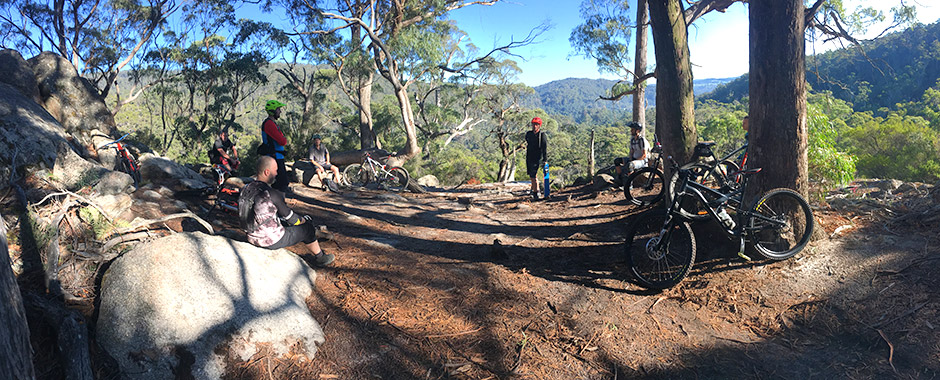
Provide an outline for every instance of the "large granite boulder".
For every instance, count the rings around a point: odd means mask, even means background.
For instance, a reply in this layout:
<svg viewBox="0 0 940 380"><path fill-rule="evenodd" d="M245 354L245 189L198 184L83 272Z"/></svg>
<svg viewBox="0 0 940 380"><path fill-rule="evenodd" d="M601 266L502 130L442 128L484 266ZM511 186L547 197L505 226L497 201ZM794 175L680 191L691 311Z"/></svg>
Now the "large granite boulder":
<svg viewBox="0 0 940 380"><path fill-rule="evenodd" d="M69 136L63 129L56 119L51 116L43 107L31 100L18 89L6 83L0 83L0 159L6 163L10 163L15 151L17 167L25 164L43 166L50 169L56 161L57 151L60 144L67 143Z"/></svg>
<svg viewBox="0 0 940 380"><path fill-rule="evenodd" d="M139 156L139 163L141 174L143 180L157 183L169 186L175 186L187 189L204 189L214 186L211 182L196 172L167 158L155 155L151 153L147 153Z"/></svg>
<svg viewBox="0 0 940 380"><path fill-rule="evenodd" d="M95 185L109 171L97 163L86 160L73 151L71 147L68 143L62 142L57 149L57 156L55 164L53 168L53 180L69 190L75 190L82 187Z"/></svg>
<svg viewBox="0 0 940 380"><path fill-rule="evenodd" d="M98 342L119 362L123 379L220 379L225 370L221 352L232 353L246 361L264 346L270 347L279 355L285 355L295 343L311 361L324 338L320 325L311 316L304 300L313 293L315 273L297 256L285 250L267 250L219 236L211 236L200 233L181 233L139 245L113 262L102 280L97 333Z"/></svg>
<svg viewBox="0 0 940 380"><path fill-rule="evenodd" d="M41 105L42 101L34 72L26 60L17 51L9 49L2 49L0 52L0 72L5 73L0 76L0 82L8 84L18 89L26 97Z"/></svg>
<svg viewBox="0 0 940 380"><path fill-rule="evenodd" d="M92 131L96 129L112 136L116 125L113 116L90 81L80 76L72 64L67 59L50 52L44 52L28 60L35 74L43 104L50 114L57 119L67 132L78 138L82 146L90 148Z"/></svg>

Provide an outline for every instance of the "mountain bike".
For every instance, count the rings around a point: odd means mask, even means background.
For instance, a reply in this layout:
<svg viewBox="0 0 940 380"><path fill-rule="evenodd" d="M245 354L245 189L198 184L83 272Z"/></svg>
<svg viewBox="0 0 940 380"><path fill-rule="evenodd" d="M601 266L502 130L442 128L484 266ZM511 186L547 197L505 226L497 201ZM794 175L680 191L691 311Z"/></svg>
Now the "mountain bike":
<svg viewBox="0 0 940 380"><path fill-rule="evenodd" d="M238 214L238 206L239 190L235 189L225 188L224 185L227 178L231 175L230 171L226 169L224 165L217 163L212 166L215 176L215 187L211 189L206 189L205 195L210 196L214 195L215 199L206 215L207 219L211 215L212 211L217 207L226 211Z"/></svg>
<svg viewBox="0 0 940 380"><path fill-rule="evenodd" d="M118 139L110 142L98 147L98 151L111 145L115 149L119 158L119 169L124 172L130 175L133 179L135 188L139 187L141 180L141 176L138 163L137 161L124 144L120 143L131 133L127 133Z"/></svg>
<svg viewBox="0 0 940 380"><path fill-rule="evenodd" d="M664 174L662 170L662 145L657 141L651 151L655 158L646 161L653 164L637 170L627 176L624 182L624 194L626 199L635 205L643 207L657 203L663 198L665 187Z"/></svg>
<svg viewBox="0 0 940 380"><path fill-rule="evenodd" d="M372 183L376 183L380 188L397 192L401 192L407 188L410 180L410 176L404 168L396 166L389 166L371 157L370 153L366 152L363 156L363 160L361 164L351 164L344 169L343 174L343 178L347 185L357 187L363 187ZM379 159L386 161L391 156L379 157Z"/></svg>
<svg viewBox="0 0 940 380"><path fill-rule="evenodd" d="M687 217L680 212L678 200L687 195L694 197L703 205L709 218L719 222L725 235L740 239L738 255L745 259L750 260L744 253L746 241L763 257L773 260L783 260L791 257L803 249L808 242L814 226L813 214L807 202L797 193L789 189L781 188L768 191L745 209L729 200L739 199L745 190L748 177L760 172L760 168L740 171L741 185L727 191L721 191L693 181L694 174L690 168L681 168L673 161L672 165L678 176L676 195L665 209L652 209L638 216L628 228L625 241L625 252L632 275L640 286L650 289L665 289L677 284L688 275L695 260L696 250L696 240ZM728 209L735 213L735 218L728 214Z"/></svg>
<svg viewBox="0 0 940 380"><path fill-rule="evenodd" d="M692 175L690 180L714 189L720 189L720 191L729 191L741 185L741 168L744 168L747 161L747 143L719 159L712 150L715 142L707 141L698 143L694 149L693 162L683 165L682 168L689 169ZM694 197L688 196L680 200L679 212L685 217L695 220L706 220L709 216L704 208ZM668 187L670 189L674 189L677 183L678 178L675 174L670 177ZM672 202L674 191L668 191L666 196L667 202ZM739 199L735 198L729 200L739 203ZM737 156L736 160L731 158Z"/></svg>

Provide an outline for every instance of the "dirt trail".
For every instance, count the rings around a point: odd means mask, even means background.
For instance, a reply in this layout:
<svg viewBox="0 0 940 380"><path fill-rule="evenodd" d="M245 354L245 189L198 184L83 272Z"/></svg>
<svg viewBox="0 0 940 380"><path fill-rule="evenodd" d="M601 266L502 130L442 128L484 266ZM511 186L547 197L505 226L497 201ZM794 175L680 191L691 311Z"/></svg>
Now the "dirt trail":
<svg viewBox="0 0 940 380"><path fill-rule="evenodd" d="M291 205L322 220L337 234L337 241L323 246L338 255L333 267L318 271L318 293L308 300L328 339L312 364L254 360L236 365L231 378L267 378L269 369L287 378L383 378L406 379L470 378L595 379L632 378L793 378L806 377L865 378L933 378L940 375L940 323L937 273L940 242L935 230L888 231L866 217L815 211L827 237L842 225L853 226L831 238L819 239L794 258L783 262L745 262L735 256L735 247L726 238L709 236L709 226L697 226L699 257L691 275L681 285L660 293L646 291L628 281L621 245L624 225L639 211L616 192L593 193L579 187L554 194L550 201L532 202L525 197L525 185L478 185L451 192L401 195L370 191L335 194L296 186Z"/></svg>

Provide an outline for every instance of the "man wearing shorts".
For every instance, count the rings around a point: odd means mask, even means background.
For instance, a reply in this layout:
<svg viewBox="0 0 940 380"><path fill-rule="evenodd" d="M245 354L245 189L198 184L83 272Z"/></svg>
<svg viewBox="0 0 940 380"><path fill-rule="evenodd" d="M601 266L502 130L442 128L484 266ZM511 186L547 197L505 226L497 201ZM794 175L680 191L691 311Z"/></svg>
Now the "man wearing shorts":
<svg viewBox="0 0 940 380"><path fill-rule="evenodd" d="M543 120L538 117L534 117L531 122L531 126L532 130L526 132L525 139L527 145L526 156L526 169L531 181L531 195L534 201L539 199L539 189L536 177L538 171L547 161L547 138L544 132L539 131Z"/></svg>
<svg viewBox="0 0 940 380"><path fill-rule="evenodd" d="M251 244L268 249L278 249L288 247L303 242L314 255L314 263L319 266L326 266L333 262L335 255L326 253L321 248L318 242L331 240L333 236L323 225L317 226L313 224L309 216L302 216L295 213L286 205L284 193L270 187L276 178L278 169L277 161L269 156L263 156L258 159L257 180L245 185L241 191L238 202L239 206L239 218Z"/></svg>
<svg viewBox="0 0 940 380"><path fill-rule="evenodd" d="M321 183L326 184L331 191L338 192L339 189L336 183L340 177L339 168L330 163L330 154L327 148L322 143L322 137L318 134L313 135L313 144L308 150L308 158L315 167L317 174L320 179ZM330 170L333 174L333 178L332 180L324 178L326 170Z"/></svg>

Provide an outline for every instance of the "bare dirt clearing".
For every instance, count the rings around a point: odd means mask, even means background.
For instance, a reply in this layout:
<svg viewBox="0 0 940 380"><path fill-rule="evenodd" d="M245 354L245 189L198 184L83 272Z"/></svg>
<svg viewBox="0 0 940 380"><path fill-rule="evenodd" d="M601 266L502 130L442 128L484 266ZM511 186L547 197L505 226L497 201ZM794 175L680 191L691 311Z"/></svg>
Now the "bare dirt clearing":
<svg viewBox="0 0 940 380"><path fill-rule="evenodd" d="M872 215L816 210L817 224L829 237L815 242L794 258L783 262L745 262L735 256L735 246L723 237L710 234L708 225L696 226L699 257L691 275L677 287L660 293L646 291L629 282L621 245L624 226L638 210L613 191L595 193L583 188L565 190L548 201L530 202L524 195L525 187L479 185L442 193L400 195L369 191L334 194L297 186L291 206L320 218L337 234L336 244L326 243L325 249L339 253L333 268L318 270L317 294L308 300L315 317L322 322L327 341L313 363L261 360L235 363L231 378L267 378L269 371L295 378L501 378L566 379L637 378L787 378L810 377L865 378L935 378L940 372L940 316L938 266L940 243L936 229L913 228L889 231Z"/></svg>

